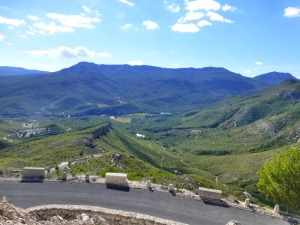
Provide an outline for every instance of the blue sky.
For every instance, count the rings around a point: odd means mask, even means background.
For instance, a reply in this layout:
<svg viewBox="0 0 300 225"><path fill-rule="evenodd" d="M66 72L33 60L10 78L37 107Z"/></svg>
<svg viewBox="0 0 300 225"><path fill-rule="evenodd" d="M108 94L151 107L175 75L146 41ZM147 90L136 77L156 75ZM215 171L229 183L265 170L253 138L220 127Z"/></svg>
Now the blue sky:
<svg viewBox="0 0 300 225"><path fill-rule="evenodd" d="M148 65L173 68L192 67L199 68L209 66L223 67L246 76L253 76L272 71L289 72L300 78L300 0L274 0L270 1L262 0L245 1L231 0L58 0L0 0L0 66L14 66L51 71L56 71L73 65L81 61L93 62L99 64L117 64Z"/></svg>

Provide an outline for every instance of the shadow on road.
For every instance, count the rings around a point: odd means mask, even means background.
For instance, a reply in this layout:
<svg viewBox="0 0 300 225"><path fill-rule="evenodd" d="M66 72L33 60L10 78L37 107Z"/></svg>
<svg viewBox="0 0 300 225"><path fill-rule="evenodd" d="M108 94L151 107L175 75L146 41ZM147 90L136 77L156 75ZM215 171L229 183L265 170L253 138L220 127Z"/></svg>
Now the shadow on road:
<svg viewBox="0 0 300 225"><path fill-rule="evenodd" d="M201 198L204 203L208 205L218 206L221 207L229 208L229 207L228 203L224 201L219 199L205 198Z"/></svg>
<svg viewBox="0 0 300 225"><path fill-rule="evenodd" d="M22 178L20 182L21 183L43 183L44 182L44 178Z"/></svg>
<svg viewBox="0 0 300 225"><path fill-rule="evenodd" d="M148 189L152 194L154 191L152 187L148 187Z"/></svg>
<svg viewBox="0 0 300 225"><path fill-rule="evenodd" d="M176 192L172 190L168 191L174 196L176 196Z"/></svg>
<svg viewBox="0 0 300 225"><path fill-rule="evenodd" d="M106 188L115 190L120 191L128 192L130 191L130 187L128 185L124 186L110 184L106 184Z"/></svg>

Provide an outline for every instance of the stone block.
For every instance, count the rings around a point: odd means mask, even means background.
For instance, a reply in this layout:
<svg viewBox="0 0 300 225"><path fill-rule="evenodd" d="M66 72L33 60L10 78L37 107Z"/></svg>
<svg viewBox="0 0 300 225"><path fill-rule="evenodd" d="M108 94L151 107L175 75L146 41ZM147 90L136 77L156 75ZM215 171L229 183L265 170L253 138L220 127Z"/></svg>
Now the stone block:
<svg viewBox="0 0 300 225"><path fill-rule="evenodd" d="M244 204L245 207L249 207L250 206L250 202L249 198L246 198Z"/></svg>
<svg viewBox="0 0 300 225"><path fill-rule="evenodd" d="M67 173L65 172L63 172L62 180L65 181L67 180Z"/></svg>
<svg viewBox="0 0 300 225"><path fill-rule="evenodd" d="M123 173L106 173L105 177L105 181L106 185L121 186L128 186L127 178L127 174Z"/></svg>
<svg viewBox="0 0 300 225"><path fill-rule="evenodd" d="M37 167L24 167L23 172L23 177L26 178L39 178L44 179L45 177L45 168Z"/></svg>
<svg viewBox="0 0 300 225"><path fill-rule="evenodd" d="M168 191L173 192L174 192L174 189L173 184L169 184L168 187Z"/></svg>
<svg viewBox="0 0 300 225"><path fill-rule="evenodd" d="M278 214L279 214L280 210L279 204L276 204L274 208L273 213Z"/></svg>
<svg viewBox="0 0 300 225"><path fill-rule="evenodd" d="M90 181L90 174L86 174L85 176L85 180L88 184Z"/></svg>
<svg viewBox="0 0 300 225"><path fill-rule="evenodd" d="M152 188L151 181L149 180L147 180L146 183L148 189L151 189Z"/></svg>

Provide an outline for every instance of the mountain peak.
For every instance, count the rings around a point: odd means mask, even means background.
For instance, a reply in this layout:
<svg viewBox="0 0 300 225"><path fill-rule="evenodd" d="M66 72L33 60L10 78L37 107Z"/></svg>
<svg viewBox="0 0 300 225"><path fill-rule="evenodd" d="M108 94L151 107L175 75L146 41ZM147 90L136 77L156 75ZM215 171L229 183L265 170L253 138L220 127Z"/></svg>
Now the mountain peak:
<svg viewBox="0 0 300 225"><path fill-rule="evenodd" d="M255 80L257 80L266 83L271 84L273 85L278 84L286 80L298 80L298 79L289 73L278 72L274 71L275 72L271 72L259 75L253 78Z"/></svg>

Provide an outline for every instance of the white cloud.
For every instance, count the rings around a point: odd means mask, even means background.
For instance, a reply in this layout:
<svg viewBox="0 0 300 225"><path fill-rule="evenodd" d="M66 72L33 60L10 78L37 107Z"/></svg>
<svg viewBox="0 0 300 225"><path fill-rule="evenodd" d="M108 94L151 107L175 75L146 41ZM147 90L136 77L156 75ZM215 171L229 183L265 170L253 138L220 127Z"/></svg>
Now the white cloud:
<svg viewBox="0 0 300 225"><path fill-rule="evenodd" d="M35 35L37 32L31 27L28 28L30 29L26 31L25 34L26 35ZM42 33L41 30L40 33ZM43 32L43 34L44 34L44 33Z"/></svg>
<svg viewBox="0 0 300 225"><path fill-rule="evenodd" d="M0 16L0 24L5 24L11 26L17 26L15 27L19 26L24 25L27 23L23 20L12 18L7 18Z"/></svg>
<svg viewBox="0 0 300 225"><path fill-rule="evenodd" d="M133 24L126 24L122 26L121 27L122 30L127 30L131 28L133 28Z"/></svg>
<svg viewBox="0 0 300 225"><path fill-rule="evenodd" d="M58 21L62 24L61 25L66 27L73 28L95 28L94 22L95 23L101 22L101 19L97 17L87 17L83 15L67 15L55 13L49 13L45 15L47 16L47 17Z"/></svg>
<svg viewBox="0 0 300 225"><path fill-rule="evenodd" d="M244 74L248 74L251 73L251 70L248 70L244 71Z"/></svg>
<svg viewBox="0 0 300 225"><path fill-rule="evenodd" d="M233 23L233 21L225 18L219 14L215 12L209 11L211 12L207 12L207 16L209 17L211 21L217 21L225 23Z"/></svg>
<svg viewBox="0 0 300 225"><path fill-rule="evenodd" d="M181 67L180 63L174 63L169 66L171 68L180 68Z"/></svg>
<svg viewBox="0 0 300 225"><path fill-rule="evenodd" d="M222 7L222 11L235 11L237 8L235 6L231 6L231 5L226 4Z"/></svg>
<svg viewBox="0 0 300 225"><path fill-rule="evenodd" d="M180 8L178 4L174 3L172 4L167 6L166 8L171 12L176 13L180 11Z"/></svg>
<svg viewBox="0 0 300 225"><path fill-rule="evenodd" d="M37 33L41 34L46 35L44 34L50 35L54 34L58 32L73 32L76 30L72 27L64 26L59 26L57 25L53 22L49 24L46 24L42 22L38 22L33 24L33 26L39 30L32 30L27 32L27 34L35 35L33 34Z"/></svg>
<svg viewBox="0 0 300 225"><path fill-rule="evenodd" d="M143 21L143 24L147 30L152 30L159 29L159 27L157 23L149 20L145 20L147 21Z"/></svg>
<svg viewBox="0 0 300 225"><path fill-rule="evenodd" d="M99 56L102 57L109 57L110 55L110 53L102 52L103 53L98 53L94 51L89 50L85 47L81 46L73 48L71 48L66 46L62 46L55 49L43 50L39 50L27 51L27 54L35 56L45 56L53 58L57 58L61 56L68 58L72 58L91 57Z"/></svg>
<svg viewBox="0 0 300 225"><path fill-rule="evenodd" d="M131 2L130 2L127 0L119 0L119 2L126 4L130 6L134 6L135 4Z"/></svg>
<svg viewBox="0 0 300 225"><path fill-rule="evenodd" d="M39 19L39 17L31 15L27 15L27 18L33 21L38 21Z"/></svg>
<svg viewBox="0 0 300 225"><path fill-rule="evenodd" d="M104 58L106 58L111 57L111 53L105 52L99 52L101 53L97 53L97 56Z"/></svg>
<svg viewBox="0 0 300 225"><path fill-rule="evenodd" d="M178 21L180 23L184 23L191 20L198 20L204 17L206 15L202 12L195 12L191 11L189 12L185 15L186 16L180 18Z"/></svg>
<svg viewBox="0 0 300 225"><path fill-rule="evenodd" d="M294 7L287 7L289 8L285 8L284 11L284 16L287 17L291 18L296 17L300 17L300 8Z"/></svg>
<svg viewBox="0 0 300 225"><path fill-rule="evenodd" d="M87 13L91 13L91 8L90 10L87 6L83 5L82 6L83 10Z"/></svg>
<svg viewBox="0 0 300 225"><path fill-rule="evenodd" d="M130 65L143 65L144 64L143 61L139 60L134 60L127 63Z"/></svg>
<svg viewBox="0 0 300 225"><path fill-rule="evenodd" d="M214 0L192 0L194 1L185 0L186 9L189 11L205 10L206 11L212 10L216 11L220 9L221 7L220 3Z"/></svg>
<svg viewBox="0 0 300 225"><path fill-rule="evenodd" d="M0 41L3 41L4 39L4 35L0 34Z"/></svg>
<svg viewBox="0 0 300 225"><path fill-rule="evenodd" d="M178 19L177 23L170 27L173 31L180 32L186 32L195 33L200 31L200 28L207 26L211 26L214 24L202 18L208 17L210 21L217 21L225 23L234 23L234 21L223 17L223 16L216 12L220 10L225 11L232 11L236 10L236 7L226 4L223 6L216 0L184 0L185 8L188 12L184 16ZM189 21L198 21L192 23ZM167 2L165 0L165 5Z"/></svg>
<svg viewBox="0 0 300 225"><path fill-rule="evenodd" d="M200 27L208 26L212 26L212 23L206 20L202 20L200 21L196 24Z"/></svg>
<svg viewBox="0 0 300 225"><path fill-rule="evenodd" d="M26 30L26 35L36 35L34 34L51 35L60 32L74 32L76 28L83 28L92 29L96 27L95 24L101 22L101 19L99 18L100 14L98 11L93 11L84 5L82 7L85 12L91 12L96 16L87 16L83 13L79 15L69 15L54 13L47 13L45 18L41 18L32 15L28 15L27 18L34 21L31 26L29 26L27 32Z"/></svg>
<svg viewBox="0 0 300 225"><path fill-rule="evenodd" d="M189 24L183 23L177 23L172 26L171 27L172 30L176 32L187 33L195 33L200 31L199 27L193 23L187 23Z"/></svg>
<svg viewBox="0 0 300 225"><path fill-rule="evenodd" d="M254 63L256 64L254 65L263 65L263 62L258 61Z"/></svg>
<svg viewBox="0 0 300 225"><path fill-rule="evenodd" d="M6 45L11 46L15 46L10 42L6 42Z"/></svg>

